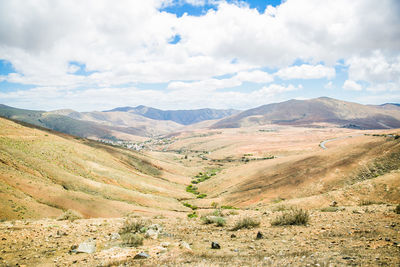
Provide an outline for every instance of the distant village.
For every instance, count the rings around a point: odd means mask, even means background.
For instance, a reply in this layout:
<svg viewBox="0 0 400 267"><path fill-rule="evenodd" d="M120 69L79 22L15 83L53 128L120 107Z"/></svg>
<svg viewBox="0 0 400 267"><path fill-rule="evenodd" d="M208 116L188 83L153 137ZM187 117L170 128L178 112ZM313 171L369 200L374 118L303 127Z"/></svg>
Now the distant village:
<svg viewBox="0 0 400 267"><path fill-rule="evenodd" d="M108 144L115 146L123 147L129 149L137 151L146 150L153 151L157 151L161 150L166 151L167 147L164 146L169 145L175 141L170 138L163 138L161 139L151 139L141 142L135 142L123 140L101 139L97 140L100 142ZM162 150L159 146L163 146L165 147Z"/></svg>

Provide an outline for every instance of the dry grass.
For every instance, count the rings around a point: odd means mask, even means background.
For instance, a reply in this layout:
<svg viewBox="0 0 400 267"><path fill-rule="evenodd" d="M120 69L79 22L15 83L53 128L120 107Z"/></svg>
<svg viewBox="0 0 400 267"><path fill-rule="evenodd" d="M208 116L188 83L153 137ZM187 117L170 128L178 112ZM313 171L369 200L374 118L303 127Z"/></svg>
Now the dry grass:
<svg viewBox="0 0 400 267"><path fill-rule="evenodd" d="M271 223L271 225L275 226L294 225L306 225L309 221L309 215L307 211L300 209L291 209L291 210L283 212L283 214L275 218Z"/></svg>
<svg viewBox="0 0 400 267"><path fill-rule="evenodd" d="M59 218L58 216L58 220L67 220L72 222L79 219L82 219L82 215L77 212L73 210L66 210Z"/></svg>
<svg viewBox="0 0 400 267"><path fill-rule="evenodd" d="M249 217L245 217L236 222L233 228L232 227L232 231L236 231L240 229L249 229L257 227L260 225L260 221L257 220L253 218Z"/></svg>

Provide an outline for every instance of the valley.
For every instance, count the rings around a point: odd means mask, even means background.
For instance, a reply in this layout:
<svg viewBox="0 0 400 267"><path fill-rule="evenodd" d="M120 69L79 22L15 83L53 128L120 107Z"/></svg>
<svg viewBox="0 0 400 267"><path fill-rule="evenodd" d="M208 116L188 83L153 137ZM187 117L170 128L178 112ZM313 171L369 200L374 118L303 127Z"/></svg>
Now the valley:
<svg viewBox="0 0 400 267"><path fill-rule="evenodd" d="M214 128L219 122L235 118L236 113L229 117L185 126L162 135L145 136L135 139L90 139L58 132L25 122L0 118L0 236L1 264L7 266L130 266L134 265L199 266L223 266L231 263L242 266L260 266L303 265L320 266L359 265L370 266L399 264L400 236L400 216L395 212L400 199L400 134L399 129L356 129L339 125L329 121L290 125L278 123L258 123L244 126ZM130 234L144 238L139 246L127 244L121 229L128 221L133 224L145 223L144 232ZM307 220L304 224L277 225L276 221L298 211L306 212ZM79 245L86 242L94 245L94 251L77 253ZM254 225L232 231L241 220L254 220ZM133 257L143 251L150 257L138 260ZM157 235L149 234L150 225L157 225ZM217 242L220 247L217 251L211 248L211 242Z"/></svg>

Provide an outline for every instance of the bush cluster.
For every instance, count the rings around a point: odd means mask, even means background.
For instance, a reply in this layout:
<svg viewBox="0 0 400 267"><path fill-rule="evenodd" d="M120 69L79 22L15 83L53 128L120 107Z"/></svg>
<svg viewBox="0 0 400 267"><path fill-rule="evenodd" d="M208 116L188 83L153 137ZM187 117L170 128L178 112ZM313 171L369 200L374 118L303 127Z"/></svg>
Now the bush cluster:
<svg viewBox="0 0 400 267"><path fill-rule="evenodd" d="M305 225L307 224L309 220L309 216L308 212L301 209L290 209L292 210L284 211L282 215L278 216L275 220L270 223L275 226L290 225Z"/></svg>
<svg viewBox="0 0 400 267"><path fill-rule="evenodd" d="M245 217L236 222L236 223L232 229L234 231L245 228L248 229L254 228L260 225L260 223L259 221L249 217Z"/></svg>

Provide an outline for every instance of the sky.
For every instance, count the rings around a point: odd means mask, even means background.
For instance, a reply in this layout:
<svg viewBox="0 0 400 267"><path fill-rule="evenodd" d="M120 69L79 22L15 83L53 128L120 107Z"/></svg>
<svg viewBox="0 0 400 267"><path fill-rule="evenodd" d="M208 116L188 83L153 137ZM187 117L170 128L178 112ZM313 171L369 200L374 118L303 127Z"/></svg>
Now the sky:
<svg viewBox="0 0 400 267"><path fill-rule="evenodd" d="M69 109L80 111L107 110L115 107L144 105L164 109L230 108L246 109L291 99L306 99L324 96L365 104L400 103L400 0L285 0L251 0L247 1L233 0L67 0L0 0L0 103L20 108L44 110Z"/></svg>

